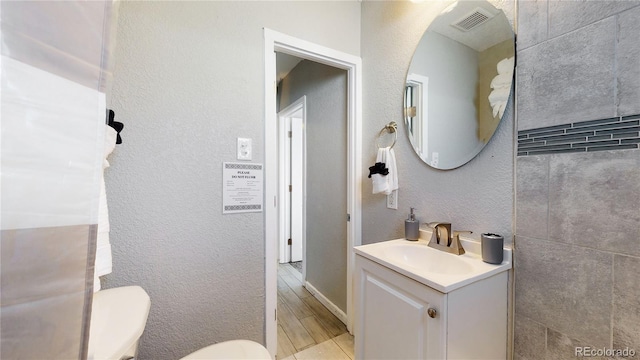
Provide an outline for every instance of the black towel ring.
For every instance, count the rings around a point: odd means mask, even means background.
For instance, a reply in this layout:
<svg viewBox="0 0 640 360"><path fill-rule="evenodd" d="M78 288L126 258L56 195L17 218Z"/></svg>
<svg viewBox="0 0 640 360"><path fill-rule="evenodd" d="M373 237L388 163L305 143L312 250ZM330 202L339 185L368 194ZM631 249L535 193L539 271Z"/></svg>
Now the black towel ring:
<svg viewBox="0 0 640 360"><path fill-rule="evenodd" d="M377 148L383 148L379 145L379 141L381 137L385 132L390 134L394 134L394 139L392 143L389 147L392 148L395 144L397 140L397 123L393 121L383 127L378 134L376 140L376 144Z"/></svg>

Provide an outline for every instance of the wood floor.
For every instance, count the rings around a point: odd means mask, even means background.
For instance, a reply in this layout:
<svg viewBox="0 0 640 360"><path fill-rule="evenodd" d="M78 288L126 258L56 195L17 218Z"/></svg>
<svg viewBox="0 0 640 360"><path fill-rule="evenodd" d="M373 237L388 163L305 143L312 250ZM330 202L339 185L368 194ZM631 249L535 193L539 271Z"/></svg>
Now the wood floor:
<svg viewBox="0 0 640 360"><path fill-rule="evenodd" d="M338 359L347 360L353 360L353 337L348 333L345 325L304 288L301 274L288 264L279 264L278 273L278 332L277 359L282 360Z"/></svg>

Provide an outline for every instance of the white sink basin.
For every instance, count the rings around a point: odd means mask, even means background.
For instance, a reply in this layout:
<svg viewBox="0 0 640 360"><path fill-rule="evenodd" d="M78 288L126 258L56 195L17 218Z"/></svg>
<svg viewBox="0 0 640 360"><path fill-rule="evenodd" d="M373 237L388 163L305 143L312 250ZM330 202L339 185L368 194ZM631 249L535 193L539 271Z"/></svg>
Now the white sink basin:
<svg viewBox="0 0 640 360"><path fill-rule="evenodd" d="M442 256L441 253L447 255L440 251L434 250L426 246L417 246L406 241L405 242L395 243L391 246L385 247L384 252L386 257L395 262L417 269L439 274L450 275L461 275L470 273L474 270L471 265L455 256Z"/></svg>
<svg viewBox="0 0 640 360"><path fill-rule="evenodd" d="M479 280L487 278L511 268L511 249L504 249L504 262L499 265L488 264L482 261L480 254L480 243L460 238L466 253L462 255L456 255L432 248L427 246L428 242L424 240L410 241L399 239L359 246L354 248L355 253L391 269L443 293L447 293Z"/></svg>

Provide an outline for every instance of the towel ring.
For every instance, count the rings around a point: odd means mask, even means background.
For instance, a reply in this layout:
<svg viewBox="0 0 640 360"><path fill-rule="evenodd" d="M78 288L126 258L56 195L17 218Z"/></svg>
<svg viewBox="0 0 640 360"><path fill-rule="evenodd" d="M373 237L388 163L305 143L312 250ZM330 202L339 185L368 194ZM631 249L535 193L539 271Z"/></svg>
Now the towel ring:
<svg viewBox="0 0 640 360"><path fill-rule="evenodd" d="M383 148L379 145L379 141L382 135L386 132L390 134L394 134L394 139L392 143L389 147L392 148L395 144L397 140L397 123L393 121L383 127L378 134L376 140L376 144L377 148Z"/></svg>

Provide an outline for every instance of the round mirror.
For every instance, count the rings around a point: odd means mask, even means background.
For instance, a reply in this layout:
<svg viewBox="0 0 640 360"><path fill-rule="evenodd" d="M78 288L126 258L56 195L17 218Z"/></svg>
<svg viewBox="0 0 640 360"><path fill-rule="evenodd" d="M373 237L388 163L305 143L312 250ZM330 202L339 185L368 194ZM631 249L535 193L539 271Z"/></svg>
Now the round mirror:
<svg viewBox="0 0 640 360"><path fill-rule="evenodd" d="M453 169L461 166L473 159L491 139L503 115L511 94L515 56L514 32L504 13L485 1L458 1L445 9L432 23L425 32L416 49L405 81L404 110L405 124L410 141L418 156L427 164L438 169Z"/></svg>

